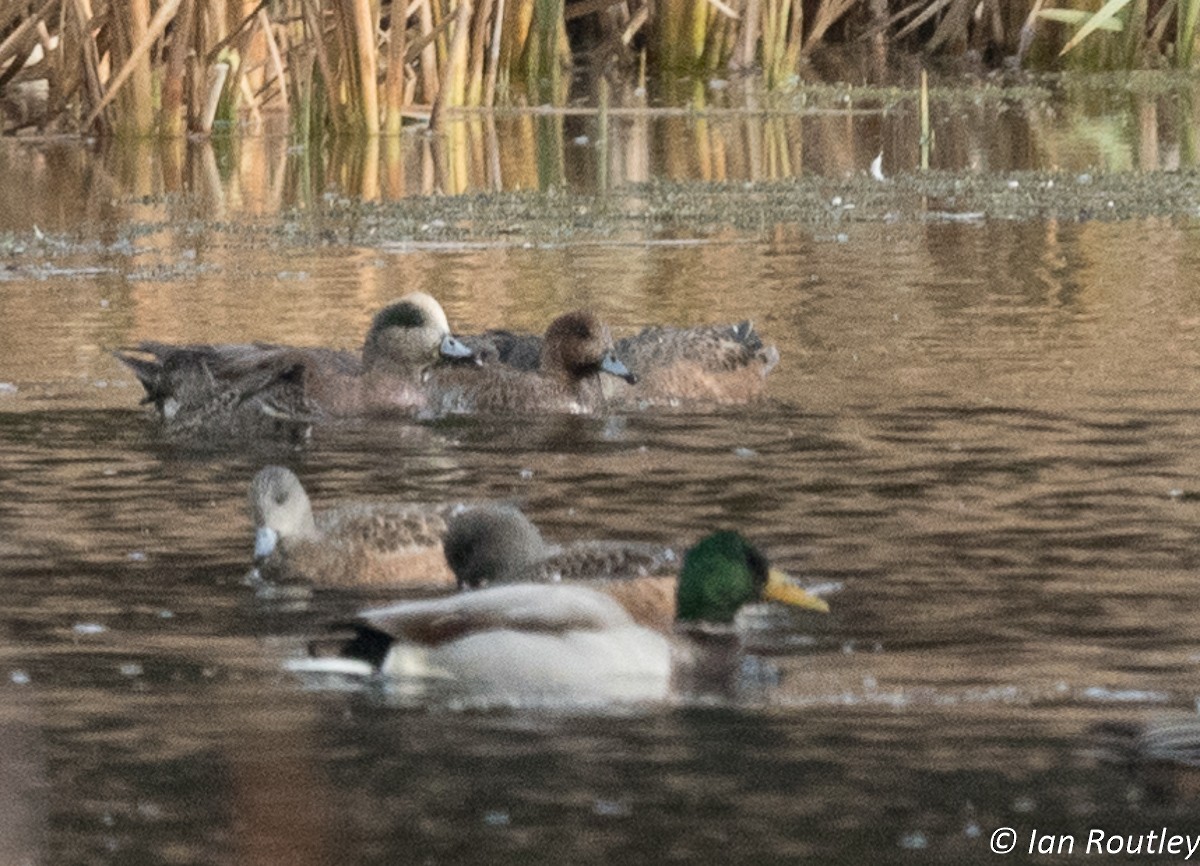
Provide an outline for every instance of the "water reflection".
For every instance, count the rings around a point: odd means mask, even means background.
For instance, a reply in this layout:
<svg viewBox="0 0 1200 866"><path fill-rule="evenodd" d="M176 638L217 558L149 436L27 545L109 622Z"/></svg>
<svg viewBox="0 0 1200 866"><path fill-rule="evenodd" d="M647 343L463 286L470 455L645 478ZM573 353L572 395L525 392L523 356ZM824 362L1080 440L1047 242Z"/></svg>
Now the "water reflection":
<svg viewBox="0 0 1200 866"><path fill-rule="evenodd" d="M44 720L38 700L25 686L30 675L20 667L19 656L11 640L4 634L0 647L0 663L12 672L0 680L0 703L4 708L0 720L0 781L6 794L0 801L0 860L19 866L28 866L45 861L47 837L47 788L49 783L45 765Z"/></svg>
<svg viewBox="0 0 1200 866"><path fill-rule="evenodd" d="M271 214L292 208L310 208L329 192L376 202L422 195L567 188L581 193L602 191L652 179L759 182L813 175L832 178L864 173L878 153L889 176L918 170L920 128L914 91L896 90L873 95L821 90L811 97L769 101L734 86L711 92L701 88L689 109L654 109L633 93L621 94L603 114L593 108L469 115L450 120L441 136L415 132L397 138L369 141L334 139L321 153L293 145L283 136L126 142L90 153L62 144L19 145L9 141L0 153L0 170L13 179L0 194L0 230L65 226L81 218L104 220L114 199L186 194L198 214L219 219L234 213ZM934 90L930 116L935 139L931 168L953 172L1174 170L1196 164L1193 117L1198 92L1193 85L1137 76L1121 81L1066 78L1061 85L1004 89L983 84Z"/></svg>

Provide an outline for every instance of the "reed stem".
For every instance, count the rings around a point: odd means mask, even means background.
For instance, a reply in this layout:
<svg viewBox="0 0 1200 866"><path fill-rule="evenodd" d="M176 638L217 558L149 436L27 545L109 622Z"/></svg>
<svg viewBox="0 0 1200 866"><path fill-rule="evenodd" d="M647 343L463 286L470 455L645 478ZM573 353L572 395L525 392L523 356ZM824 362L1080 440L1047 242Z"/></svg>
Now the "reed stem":
<svg viewBox="0 0 1200 866"><path fill-rule="evenodd" d="M875 65L867 77L878 81L894 45L949 55L990 50L1033 63L1064 63L1051 56L1062 46L1071 67L1124 68L1159 65L1165 57L1184 70L1196 64L1200 0L817 0L568 0L432 0L0 0L0 99L13 96L6 89L31 78L31 68L49 78L50 111L84 120L77 127L133 135L181 135L188 129L210 129L217 115L234 122L275 112L290 116L293 130L307 129L306 140L325 131L398 135L406 116L422 117L429 111L519 101L557 105L564 103L573 46L586 43L599 68L637 76L639 95L648 77L658 83L667 101L689 102L694 82L724 76L727 68L757 69L768 90L793 85L806 57L818 46L867 41ZM214 115L211 77L225 76L221 106ZM383 49L377 30L387 20L387 47ZM923 147L933 150L932 131L922 130ZM35 64L39 47L47 59Z"/></svg>
<svg viewBox="0 0 1200 866"><path fill-rule="evenodd" d="M385 119L384 130L386 135L395 136L401 133L405 103L405 81L407 38L407 21L409 10L408 0L393 0L390 12L390 19L387 68L385 80Z"/></svg>
<svg viewBox="0 0 1200 866"><path fill-rule="evenodd" d="M920 125L920 166L922 171L928 171L930 163L930 154L932 143L932 134L931 130L927 71L922 69L920 79L919 111Z"/></svg>
<svg viewBox="0 0 1200 866"><path fill-rule="evenodd" d="M1175 55L1175 65L1182 69L1191 69L1193 61L1198 20L1200 20L1200 0L1178 0L1178 7L1176 11L1177 21L1177 33Z"/></svg>
<svg viewBox="0 0 1200 866"><path fill-rule="evenodd" d="M375 18L371 5L371 0L355 0L353 8L354 40L354 53L357 64L357 84L360 122L363 133L369 137L378 136L380 129L380 116L378 96L375 27Z"/></svg>

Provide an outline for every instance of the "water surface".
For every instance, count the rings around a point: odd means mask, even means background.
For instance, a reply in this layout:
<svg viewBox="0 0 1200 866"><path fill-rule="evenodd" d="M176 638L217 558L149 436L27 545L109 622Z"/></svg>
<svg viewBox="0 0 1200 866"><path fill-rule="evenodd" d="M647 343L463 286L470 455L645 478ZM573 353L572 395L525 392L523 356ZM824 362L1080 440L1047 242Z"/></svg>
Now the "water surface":
<svg viewBox="0 0 1200 866"><path fill-rule="evenodd" d="M13 793L0 824L15 853L54 863L735 862L992 862L987 842L997 827L1052 833L1198 831L1190 805L1134 799L1121 769L1095 760L1093 723L1192 710L1197 696L1200 597L1196 585L1200 296L1193 217L929 221L915 214L827 229L664 231L577 244L514 243L423 245L337 232L323 243L272 241L222 225L169 223L177 203L153 195L141 207L121 196L112 219L69 213L50 236L20 225L0 281L0 580L0 662L4 739L0 778ZM686 544L718 524L745 530L784 568L830 591L834 614L770 648L779 681L732 701L584 711L414 702L383 687L316 683L286 670L321 624L376 599L345 593L266 597L245 584L252 535L244 504L247 481L264 462L284 462L298 471L318 506L350 497L515 499L552 538L625 537ZM753 320L783 355L766 403L751 408L547 419L522 425L455 420L318 428L309 447L189 448L163 441L138 401L141 389L107 352L138 340L268 340L355 347L378 306L411 289L434 293L462 332L497 326L538 329L563 308L591 306L620 333L648 323Z"/></svg>

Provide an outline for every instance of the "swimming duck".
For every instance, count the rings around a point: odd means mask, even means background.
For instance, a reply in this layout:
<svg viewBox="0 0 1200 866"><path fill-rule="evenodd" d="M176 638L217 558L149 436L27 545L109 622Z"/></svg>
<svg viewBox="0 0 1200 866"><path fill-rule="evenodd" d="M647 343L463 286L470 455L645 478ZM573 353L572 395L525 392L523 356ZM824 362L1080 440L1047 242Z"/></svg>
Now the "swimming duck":
<svg viewBox="0 0 1200 866"><path fill-rule="evenodd" d="M607 327L591 312L575 311L560 316L551 322L539 344L537 369L520 369L501 364L485 364L477 369L442 368L432 372L426 386L429 409L436 414L489 413L521 413L541 411L584 413L595 411L604 405L604 396L600 376L603 372L632 384L637 379L614 353L612 340Z"/></svg>
<svg viewBox="0 0 1200 866"><path fill-rule="evenodd" d="M1108 721L1094 726L1092 732L1097 739L1098 753L1102 758L1121 765L1129 776L1135 792L1158 804L1184 804L1193 806L1200 801L1200 717L1194 713L1158 713L1148 719L1140 721Z"/></svg>
<svg viewBox="0 0 1200 866"><path fill-rule="evenodd" d="M651 543L618 541L579 541L564 546L547 544L536 527L521 510L506 504L482 504L450 516L443 544L444 554L460 588L471 589L522 582L537 582L578 584L604 593L616 599L639 624L667 632L678 620L678 559L672 549ZM822 599L811 597L811 607L828 610ZM695 559L708 549L701 545L689 554ZM743 540L747 551L759 555L757 549Z"/></svg>
<svg viewBox="0 0 1200 866"><path fill-rule="evenodd" d="M767 376L779 362L779 352L773 345L765 345L749 320L734 324L687 327L651 326L615 341L614 352L637 378L637 382L606 380L604 386L606 397L621 404L656 404L686 402L729 404L748 402L763 396ZM540 356L541 338L535 335L505 330L491 330L478 335L462 337L463 341L487 363L497 363L523 370L535 369Z"/></svg>
<svg viewBox="0 0 1200 866"><path fill-rule="evenodd" d="M256 474L249 487L249 506L256 528L254 557L261 575L273 580L302 580L322 586L454 586L455 580L445 561L441 545L449 515L455 506L437 507L403 503L348 503L314 516L310 501L298 477L288 468L267 465Z"/></svg>
<svg viewBox="0 0 1200 866"><path fill-rule="evenodd" d="M581 541L563 545L548 544L528 517L516 507L503 504L483 504L450 516L443 546L446 559L462 590L522 582L577 583L601 590L617 599L638 623L660 629L669 629L674 620L674 602L678 557L671 548L647 542L602 541Z"/></svg>
<svg viewBox="0 0 1200 866"><path fill-rule="evenodd" d="M653 326L617 342L617 351L640 379L635 388L623 387L618 383L611 395L614 399L641 403L708 402L723 404L745 403L761 397L765 390L766 378L779 362L779 353L774 345L765 345L749 320L732 325L713 325L684 328Z"/></svg>
<svg viewBox="0 0 1200 866"><path fill-rule="evenodd" d="M285 423L305 424L318 418L348 416L381 411L413 411L425 404L421 384L431 367L445 359L474 359L472 351L451 335L445 313L434 297L416 291L390 303L375 315L359 357L346 351L265 344L174 345L148 341L114 354L137 374L147 393L142 403L153 403L169 431L237 434L272 433Z"/></svg>
<svg viewBox="0 0 1200 866"><path fill-rule="evenodd" d="M686 553L677 588L676 627L671 635L639 624L614 597L581 584L521 583L495 586L432 600L409 602L364 612L352 626L353 636L336 646L340 655L392 676L409 679L444 679L464 688L489 695L566 701L654 701L668 698L674 686L716 678L728 680L736 669L737 638L713 640L712 635L730 632L735 615L746 604L767 599L819 611L829 610L825 603L800 589L781 573L769 567L764 555L737 533L725 530L706 537ZM326 641L312 647L318 653L328 648Z"/></svg>

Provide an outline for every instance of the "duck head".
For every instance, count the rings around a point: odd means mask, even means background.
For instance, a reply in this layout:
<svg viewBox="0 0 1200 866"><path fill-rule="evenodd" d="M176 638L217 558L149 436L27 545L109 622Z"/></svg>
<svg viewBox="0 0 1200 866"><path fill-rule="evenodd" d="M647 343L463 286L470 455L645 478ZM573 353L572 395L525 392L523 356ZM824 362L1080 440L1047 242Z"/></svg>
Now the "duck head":
<svg viewBox="0 0 1200 866"><path fill-rule="evenodd" d="M249 498L250 511L256 527L255 550L255 562L261 563L273 554L282 540L315 537L317 533L309 499L296 475L289 469L277 466L267 466L256 474L250 485Z"/></svg>
<svg viewBox="0 0 1200 866"><path fill-rule="evenodd" d="M525 568L533 566L547 554L547 547L538 530L518 508L502 505L486 505L467 510L451 518L443 542L444 555L456 577L460 589L475 589L494 583L519 581Z"/></svg>
<svg viewBox="0 0 1200 866"><path fill-rule="evenodd" d="M416 376L443 359L474 359L475 355L470 348L451 335L446 315L440 304L427 293L414 292L392 302L376 314L366 337L362 352L364 368L371 370L380 370L401 375Z"/></svg>
<svg viewBox="0 0 1200 866"><path fill-rule="evenodd" d="M736 531L721 531L705 537L686 553L677 588L677 620L684 623L731 623L742 605L765 600L769 600L821 612L829 612L825 601L804 591L782 572L770 566L764 554Z"/></svg>
<svg viewBox="0 0 1200 866"><path fill-rule="evenodd" d="M619 377L631 384L636 383L637 377L615 356L612 340L608 330L593 313L583 311L575 311L560 316L551 323L546 331L542 352L542 370L575 382L603 372Z"/></svg>

